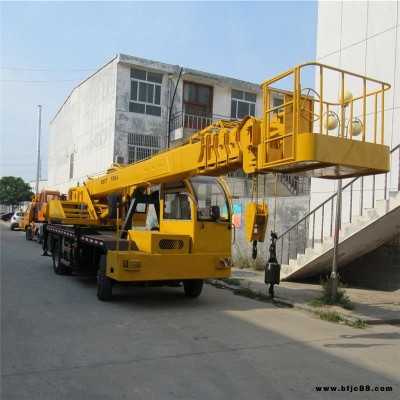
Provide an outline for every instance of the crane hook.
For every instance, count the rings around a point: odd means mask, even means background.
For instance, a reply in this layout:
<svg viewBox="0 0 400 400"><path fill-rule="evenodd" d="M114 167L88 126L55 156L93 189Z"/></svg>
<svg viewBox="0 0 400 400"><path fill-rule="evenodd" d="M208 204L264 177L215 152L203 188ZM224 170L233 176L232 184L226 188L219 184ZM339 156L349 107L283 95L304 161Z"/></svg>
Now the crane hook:
<svg viewBox="0 0 400 400"><path fill-rule="evenodd" d="M257 240L253 240L252 253L252 258L254 261L257 257Z"/></svg>

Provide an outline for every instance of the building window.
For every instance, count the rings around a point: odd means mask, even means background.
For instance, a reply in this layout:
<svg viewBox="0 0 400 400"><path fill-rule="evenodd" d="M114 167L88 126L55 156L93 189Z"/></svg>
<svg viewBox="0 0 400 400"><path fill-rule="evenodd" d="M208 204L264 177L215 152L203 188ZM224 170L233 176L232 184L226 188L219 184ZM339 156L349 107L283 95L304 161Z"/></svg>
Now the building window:
<svg viewBox="0 0 400 400"><path fill-rule="evenodd" d="M273 108L275 108L279 106L284 104L284 100L283 97L274 97L273 100ZM277 114L281 112L283 112L283 108L280 108L273 111L273 114Z"/></svg>
<svg viewBox="0 0 400 400"><path fill-rule="evenodd" d="M132 133L128 133L128 162L131 163L150 157L161 150L161 137L157 136L142 134Z"/></svg>
<svg viewBox="0 0 400 400"><path fill-rule="evenodd" d="M70 154L70 168L69 179L73 179L74 167L74 152Z"/></svg>
<svg viewBox="0 0 400 400"><path fill-rule="evenodd" d="M161 94L162 74L155 73L131 68L131 90L129 106L129 111L132 112L156 116L161 116Z"/></svg>
<svg viewBox="0 0 400 400"><path fill-rule="evenodd" d="M243 178L250 179L252 178L252 174L246 173L241 169L236 171L228 173L228 177L235 178Z"/></svg>
<svg viewBox="0 0 400 400"><path fill-rule="evenodd" d="M184 82L183 97L184 127L193 129L200 130L211 124L212 116L212 109L213 89L212 87L190 82Z"/></svg>
<svg viewBox="0 0 400 400"><path fill-rule="evenodd" d="M231 109L231 118L237 119L241 119L248 115L255 116L255 112L256 100L257 95L256 94L243 91L236 90L232 90Z"/></svg>

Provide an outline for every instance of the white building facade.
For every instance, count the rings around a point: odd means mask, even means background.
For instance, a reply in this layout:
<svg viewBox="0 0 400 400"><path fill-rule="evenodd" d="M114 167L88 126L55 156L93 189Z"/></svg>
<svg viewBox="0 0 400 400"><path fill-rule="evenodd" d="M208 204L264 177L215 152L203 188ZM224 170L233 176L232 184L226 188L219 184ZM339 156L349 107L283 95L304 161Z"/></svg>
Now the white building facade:
<svg viewBox="0 0 400 400"><path fill-rule="evenodd" d="M239 119L247 115L262 116L262 93L259 85L230 78L145 59L119 54L76 87L72 91L54 118L50 125L48 187L65 192L71 187L81 184L90 176L103 175L112 163L131 163L149 156L172 145L207 126L215 120L224 119Z"/></svg>
<svg viewBox="0 0 400 400"><path fill-rule="evenodd" d="M393 149L400 143L400 34L399 20L400 10L399 2L393 1L341 1L318 1L317 61L323 63L389 83L392 87L385 95L385 126L384 143ZM325 199L336 192L336 183L313 180L311 190L311 208L318 205ZM391 172L388 178L388 190L395 191L400 190L399 151L394 150L391 160ZM372 188L372 179L364 179L364 192ZM383 190L384 177L377 177L375 185L380 185Z"/></svg>
<svg viewBox="0 0 400 400"><path fill-rule="evenodd" d="M400 3L396 1L318 1L317 61L389 83L392 87L385 95L385 119L384 142L391 150L390 174L360 179L350 189L343 190L342 209L342 223L347 222L352 213L360 213L361 209L373 208L379 199L398 198L400 187L400 151L399 147L400 137ZM366 254L354 260L341 269L340 273L345 282L386 289L398 289L400 281L400 231L393 231L392 239L371 252L366 248ZM330 196L337 192L337 182L330 182L313 180L311 184L310 209L314 209ZM324 214L327 221L324 227L325 231L329 229L330 220L329 210Z"/></svg>

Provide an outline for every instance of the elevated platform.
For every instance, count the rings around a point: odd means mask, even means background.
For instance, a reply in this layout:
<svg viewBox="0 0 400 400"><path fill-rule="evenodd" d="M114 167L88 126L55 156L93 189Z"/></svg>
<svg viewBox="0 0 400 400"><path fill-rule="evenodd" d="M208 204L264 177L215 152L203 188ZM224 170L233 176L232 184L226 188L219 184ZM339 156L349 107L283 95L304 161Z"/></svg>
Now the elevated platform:
<svg viewBox="0 0 400 400"><path fill-rule="evenodd" d="M389 171L390 150L388 146L343 138L312 133L303 133L298 135L296 146L292 145L292 138L290 137L281 140L281 144L276 148L270 147L267 151L266 157L267 161L264 165L259 165L259 169L265 169L276 173L291 174L310 177L331 179L346 178L385 173ZM293 153L293 157L286 156Z"/></svg>

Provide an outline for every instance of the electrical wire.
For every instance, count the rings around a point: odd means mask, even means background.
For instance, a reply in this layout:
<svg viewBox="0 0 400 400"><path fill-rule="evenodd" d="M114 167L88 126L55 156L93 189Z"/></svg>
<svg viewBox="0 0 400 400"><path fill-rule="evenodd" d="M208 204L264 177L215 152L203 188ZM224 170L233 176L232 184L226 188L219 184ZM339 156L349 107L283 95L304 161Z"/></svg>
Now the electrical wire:
<svg viewBox="0 0 400 400"><path fill-rule="evenodd" d="M34 69L22 68L8 67L4 67L0 66L0 69L12 70L19 71L39 72L83 72L94 71L94 69Z"/></svg>
<svg viewBox="0 0 400 400"><path fill-rule="evenodd" d="M80 81L86 78L76 78L78 79L59 80L18 80L4 79L0 79L1 82L8 82L27 83L45 83L64 82L71 82Z"/></svg>

